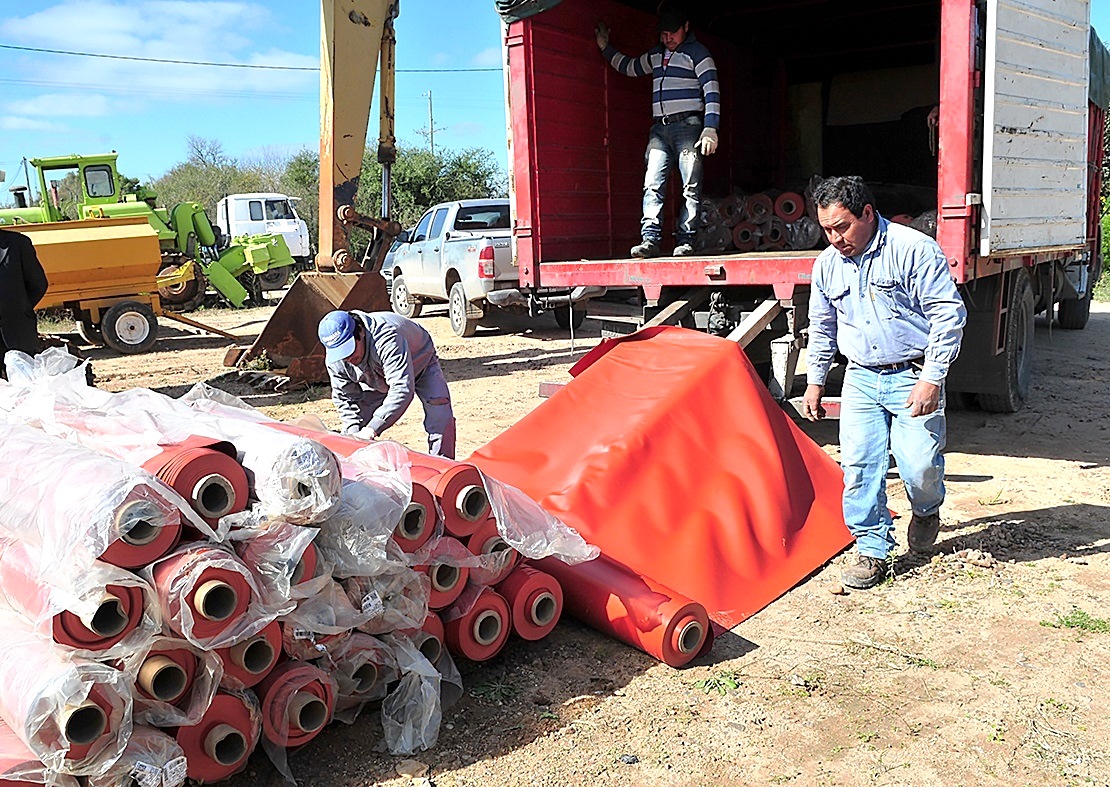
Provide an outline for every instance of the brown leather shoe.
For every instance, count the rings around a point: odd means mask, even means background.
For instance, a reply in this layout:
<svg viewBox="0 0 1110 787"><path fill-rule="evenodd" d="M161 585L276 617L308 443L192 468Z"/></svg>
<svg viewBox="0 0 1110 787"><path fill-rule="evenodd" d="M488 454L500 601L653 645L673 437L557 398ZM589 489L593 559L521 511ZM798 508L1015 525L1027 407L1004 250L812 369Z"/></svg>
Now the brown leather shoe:
<svg viewBox="0 0 1110 787"><path fill-rule="evenodd" d="M842 584L847 587L855 589L869 589L881 583L886 578L887 568L885 560L867 556L857 555L842 569Z"/></svg>
<svg viewBox="0 0 1110 787"><path fill-rule="evenodd" d="M917 553L928 553L934 545L939 533L940 525L939 512L929 515L919 515L914 513L908 526L908 544L911 551Z"/></svg>

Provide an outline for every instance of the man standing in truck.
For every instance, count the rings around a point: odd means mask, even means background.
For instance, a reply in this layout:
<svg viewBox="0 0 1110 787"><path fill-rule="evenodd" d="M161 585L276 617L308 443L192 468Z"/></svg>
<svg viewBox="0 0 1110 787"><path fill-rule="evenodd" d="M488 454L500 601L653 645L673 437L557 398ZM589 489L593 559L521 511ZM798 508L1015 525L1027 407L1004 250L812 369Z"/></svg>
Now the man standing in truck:
<svg viewBox="0 0 1110 787"><path fill-rule="evenodd" d="M442 372L431 335L416 322L390 312L332 311L323 317L318 327L319 339L324 346L333 399L342 423L342 432L372 441L400 419L415 397L419 397L424 409L429 453L454 459L456 428L448 386Z"/></svg>
<svg viewBox="0 0 1110 787"><path fill-rule="evenodd" d="M37 319L34 308L42 299L48 288L47 278L35 252L33 244L27 236L18 232L0 230L0 378L6 379L6 369L4 356L8 350L17 350L34 356L40 349L37 327Z"/></svg>
<svg viewBox="0 0 1110 787"><path fill-rule="evenodd" d="M909 549L917 553L930 551L940 530L939 511L944 499L945 377L958 353L967 311L950 275L947 260L936 242L918 231L888 221L877 213L870 189L858 176L827 178L813 193L819 221L831 245L815 259L809 309L808 384L801 411L809 421L821 418L825 380L837 350L848 358L843 384L840 426L841 463L844 473L843 511L847 526L856 539L858 555L842 570L843 585L858 589L872 588L887 576L887 557L895 544L886 493L889 452L893 452L913 512L908 528Z"/></svg>
<svg viewBox="0 0 1110 787"><path fill-rule="evenodd" d="M703 157L716 152L720 114L720 96L715 64L707 48L690 32L687 14L681 6L664 4L658 18L659 44L635 59L624 55L609 44L609 31L604 23L598 23L595 34L597 44L612 67L627 76L653 76L652 107L654 122L651 129L645 157L646 164L641 231L642 242L630 249L632 257L647 258L660 256L662 236L661 217L668 174L676 165L682 180L682 194L673 256L693 255L702 181Z"/></svg>

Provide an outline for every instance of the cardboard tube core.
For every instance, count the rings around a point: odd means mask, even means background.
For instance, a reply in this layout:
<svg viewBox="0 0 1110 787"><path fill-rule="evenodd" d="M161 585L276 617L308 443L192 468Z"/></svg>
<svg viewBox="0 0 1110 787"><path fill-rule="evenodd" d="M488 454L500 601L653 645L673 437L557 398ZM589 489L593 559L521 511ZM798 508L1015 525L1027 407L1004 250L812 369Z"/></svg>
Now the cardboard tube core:
<svg viewBox="0 0 1110 787"><path fill-rule="evenodd" d="M470 522L475 522L485 516L489 507L489 499L483 487L476 485L467 485L460 490L456 499L456 509L461 517Z"/></svg>
<svg viewBox="0 0 1110 787"><path fill-rule="evenodd" d="M365 693L372 689L377 682L379 673L377 667L372 663L365 663L359 667L353 672L352 677L356 684L355 691L359 693Z"/></svg>
<svg viewBox="0 0 1110 787"><path fill-rule="evenodd" d="M114 595L109 593L104 595L90 619L82 621L90 631L101 637L108 638L117 636L125 629L129 621L125 613L120 599Z"/></svg>
<svg viewBox="0 0 1110 787"><path fill-rule="evenodd" d="M204 747L205 753L213 760L223 766L229 766L235 764L245 756L247 749L246 739L240 731L228 724L220 724L213 728L205 738Z"/></svg>
<svg viewBox="0 0 1110 787"><path fill-rule="evenodd" d="M143 500L134 500L124 505L117 514L116 519L117 529L120 534L121 540L132 546L142 546L150 543L157 539L164 522L164 517L162 513L153 503Z"/></svg>
<svg viewBox="0 0 1110 787"><path fill-rule="evenodd" d="M701 645L704 640L704 631L701 623L695 620L691 620L681 627L677 639L677 647L680 652L685 653L690 653L696 651Z"/></svg>
<svg viewBox="0 0 1110 787"><path fill-rule="evenodd" d="M461 573L458 567L449 565L444 563L440 563L435 565L431 573L432 588L443 593L452 590L458 583L461 577Z"/></svg>
<svg viewBox="0 0 1110 787"><path fill-rule="evenodd" d="M299 731L310 733L319 730L327 723L327 706L315 695L305 691L301 691L296 693L290 701L287 716L290 726Z"/></svg>
<svg viewBox="0 0 1110 787"><path fill-rule="evenodd" d="M410 503L406 509L397 527L398 533L405 539L414 540L422 536L426 528L428 515L425 507L418 503Z"/></svg>
<svg viewBox="0 0 1110 787"><path fill-rule="evenodd" d="M233 663L250 673L256 675L268 671L276 660L277 655L271 643L263 636L257 636L234 646L230 649L230 656Z"/></svg>
<svg viewBox="0 0 1110 787"><path fill-rule="evenodd" d="M225 620L233 614L238 602L238 593L228 583L216 580L211 580L204 583L194 592L194 604L197 612L206 619L217 622Z"/></svg>
<svg viewBox="0 0 1110 787"><path fill-rule="evenodd" d="M146 694L163 702L172 703L181 697L187 686L187 675L180 665L168 657L156 654L147 658L140 668L137 678L138 685Z"/></svg>
<svg viewBox="0 0 1110 787"><path fill-rule="evenodd" d="M531 605L530 611L532 622L541 627L546 625L554 619L557 611L558 605L554 596L552 593L545 591L536 596Z"/></svg>
<svg viewBox="0 0 1110 787"><path fill-rule="evenodd" d="M63 725L65 737L70 743L83 746L94 743L106 731L108 719L103 709L94 702L88 701L67 712L64 716Z"/></svg>
<svg viewBox="0 0 1110 787"><path fill-rule="evenodd" d="M502 617L494 610L485 610L475 618L472 631L475 641L484 646L490 645L500 636L502 629Z"/></svg>
<svg viewBox="0 0 1110 787"><path fill-rule="evenodd" d="M202 516L210 518L219 518L230 512L235 503L235 490L230 481L222 475L213 473L205 476L196 483L192 492L192 500L197 510Z"/></svg>
<svg viewBox="0 0 1110 787"><path fill-rule="evenodd" d="M431 663L435 663L439 659L442 654L442 644L438 637L430 635L426 635L419 644L418 649L423 656Z"/></svg>

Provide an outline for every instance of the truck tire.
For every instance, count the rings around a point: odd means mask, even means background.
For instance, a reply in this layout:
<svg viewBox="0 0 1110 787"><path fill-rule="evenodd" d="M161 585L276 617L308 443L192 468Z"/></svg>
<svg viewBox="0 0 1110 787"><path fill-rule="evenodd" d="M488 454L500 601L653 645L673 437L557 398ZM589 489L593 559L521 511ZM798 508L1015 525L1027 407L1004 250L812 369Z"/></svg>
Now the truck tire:
<svg viewBox="0 0 1110 787"><path fill-rule="evenodd" d="M451 288L449 296L449 316L452 329L460 337L472 337L476 331L478 319L468 317L468 304L462 282L455 282ZM394 282L395 292L397 285L397 278Z"/></svg>
<svg viewBox="0 0 1110 787"><path fill-rule="evenodd" d="M392 278L390 293L391 307L394 312L404 317L412 319L418 317L422 310L422 303L412 296L403 277L395 273Z"/></svg>
<svg viewBox="0 0 1110 787"><path fill-rule="evenodd" d="M1032 288L1028 274L1022 269L1008 274L1013 277L1010 290L1004 350L1005 360L1005 387L1003 391L979 394L979 404L982 409L989 412L1012 413L1021 409L1024 405L1032 386L1033 372L1034 300Z"/></svg>
<svg viewBox="0 0 1110 787"><path fill-rule="evenodd" d="M94 324L90 319L81 317L76 320L76 331L86 344L100 346L104 344L103 336L99 326Z"/></svg>
<svg viewBox="0 0 1110 787"><path fill-rule="evenodd" d="M560 329L567 330L572 328L576 330L581 327L586 317L586 310L583 308L574 308L572 312L568 314L568 309L560 307L553 309L554 318L557 325Z"/></svg>
<svg viewBox="0 0 1110 787"><path fill-rule="evenodd" d="M1062 328L1068 330L1080 330L1084 329L1089 319L1091 303L1091 292L1089 292L1081 299L1062 300L1058 305L1057 324Z"/></svg>
<svg viewBox="0 0 1110 787"><path fill-rule="evenodd" d="M169 311L178 312L187 312L195 310L203 302L207 287L207 280L198 268L194 266L194 279L180 284L158 289L163 307ZM175 273L179 266L175 265L163 266L159 271L159 276Z"/></svg>
<svg viewBox="0 0 1110 787"><path fill-rule="evenodd" d="M101 328L104 341L108 346L123 354L135 354L147 352L153 347L157 339L158 327L157 319L151 307L147 304L134 301L123 301L112 306L102 315Z"/></svg>

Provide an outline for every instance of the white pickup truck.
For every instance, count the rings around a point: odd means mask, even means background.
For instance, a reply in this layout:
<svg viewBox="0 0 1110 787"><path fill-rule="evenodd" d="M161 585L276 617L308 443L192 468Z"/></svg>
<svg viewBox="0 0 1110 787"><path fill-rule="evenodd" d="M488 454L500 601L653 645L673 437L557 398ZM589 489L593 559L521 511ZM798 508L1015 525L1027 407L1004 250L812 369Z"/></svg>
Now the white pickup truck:
<svg viewBox="0 0 1110 787"><path fill-rule="evenodd" d="M418 316L424 302L447 302L451 326L458 336L473 336L479 321L491 307L486 297L493 291L519 288L518 270L512 259L509 200L503 199L450 201L433 206L423 216L414 229L404 231L386 261L385 277L391 281L391 301L394 312L407 317Z"/></svg>

